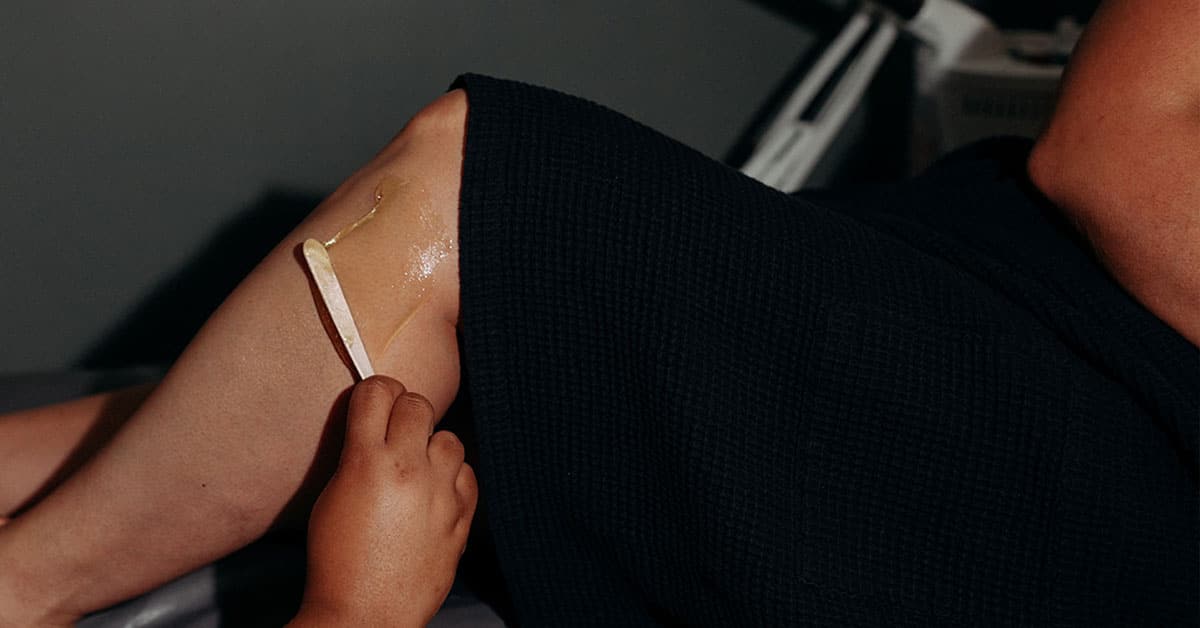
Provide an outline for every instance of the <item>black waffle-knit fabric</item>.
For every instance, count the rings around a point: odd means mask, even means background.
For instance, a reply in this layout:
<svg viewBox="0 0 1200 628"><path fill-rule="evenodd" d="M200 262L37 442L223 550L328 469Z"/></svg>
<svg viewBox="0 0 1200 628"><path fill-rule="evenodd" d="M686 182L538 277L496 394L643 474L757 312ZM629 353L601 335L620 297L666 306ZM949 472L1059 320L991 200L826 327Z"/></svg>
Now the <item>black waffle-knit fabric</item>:
<svg viewBox="0 0 1200 628"><path fill-rule="evenodd" d="M791 197L773 191L617 113L549 90L469 74L459 80L470 102L461 191L461 349L480 450L479 471L491 534L519 624L532 626L1193 625L1198 621L1198 577L1197 424L1200 419L1200 353L1114 285L1022 175L1027 143L997 140L962 151L905 185Z"/></svg>

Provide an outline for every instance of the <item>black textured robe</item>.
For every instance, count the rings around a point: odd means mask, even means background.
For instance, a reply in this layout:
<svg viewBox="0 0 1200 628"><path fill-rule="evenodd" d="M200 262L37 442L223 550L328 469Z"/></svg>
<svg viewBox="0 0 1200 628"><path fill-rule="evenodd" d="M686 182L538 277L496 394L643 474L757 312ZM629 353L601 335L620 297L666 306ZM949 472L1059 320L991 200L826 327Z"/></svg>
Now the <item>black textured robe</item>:
<svg viewBox="0 0 1200 628"><path fill-rule="evenodd" d="M470 103L461 196L461 350L480 451L479 474L497 556L520 624L545 626L672 624L731 626L874 625L1171 625L1197 622L1198 575L1197 424L1200 420L1200 352L1120 290L1023 174L1027 142L992 141L958 152L916 180L898 185L792 197L777 193L619 114L553 91L473 75L460 78Z"/></svg>

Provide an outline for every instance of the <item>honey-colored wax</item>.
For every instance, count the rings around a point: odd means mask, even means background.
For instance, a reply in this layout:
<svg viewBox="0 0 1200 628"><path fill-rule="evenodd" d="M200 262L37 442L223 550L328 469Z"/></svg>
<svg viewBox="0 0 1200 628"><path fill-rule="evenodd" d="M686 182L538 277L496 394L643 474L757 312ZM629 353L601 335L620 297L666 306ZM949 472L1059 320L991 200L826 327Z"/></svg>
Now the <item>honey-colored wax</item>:
<svg viewBox="0 0 1200 628"><path fill-rule="evenodd" d="M428 192L419 184L392 177L382 179L376 190L374 204L359 219L345 227L324 243L369 356L376 358L383 355L391 344L427 301L438 279L441 266L457 250L454 235L434 212Z"/></svg>

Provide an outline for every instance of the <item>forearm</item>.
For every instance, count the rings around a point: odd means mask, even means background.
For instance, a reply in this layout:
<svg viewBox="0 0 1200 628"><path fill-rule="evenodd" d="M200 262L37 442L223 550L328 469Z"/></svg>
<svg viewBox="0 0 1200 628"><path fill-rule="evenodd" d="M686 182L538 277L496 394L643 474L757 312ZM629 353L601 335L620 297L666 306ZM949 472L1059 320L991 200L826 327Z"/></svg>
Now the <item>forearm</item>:
<svg viewBox="0 0 1200 628"><path fill-rule="evenodd" d="M1106 2L1090 24L1065 75L1056 114L1038 142L1030 161L1030 174L1036 185L1079 227L1115 278L1148 308L1195 344L1200 344L1200 37L1200 4L1193 0L1121 0Z"/></svg>

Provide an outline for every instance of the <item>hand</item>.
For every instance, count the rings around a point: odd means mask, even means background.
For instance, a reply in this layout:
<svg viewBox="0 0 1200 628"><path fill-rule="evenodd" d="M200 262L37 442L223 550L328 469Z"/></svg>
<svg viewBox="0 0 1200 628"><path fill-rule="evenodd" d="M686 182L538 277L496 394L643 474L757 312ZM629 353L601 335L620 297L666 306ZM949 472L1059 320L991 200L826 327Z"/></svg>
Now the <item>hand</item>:
<svg viewBox="0 0 1200 628"><path fill-rule="evenodd" d="M422 396L407 392L402 384L390 378L372 377L355 386L349 402L346 439L339 467L315 505L308 530L308 571L304 601L293 625L424 626L435 615L450 590L459 558L463 552L477 498L477 483L471 467L463 462L463 444L450 432L432 432L436 421L432 405Z"/></svg>

